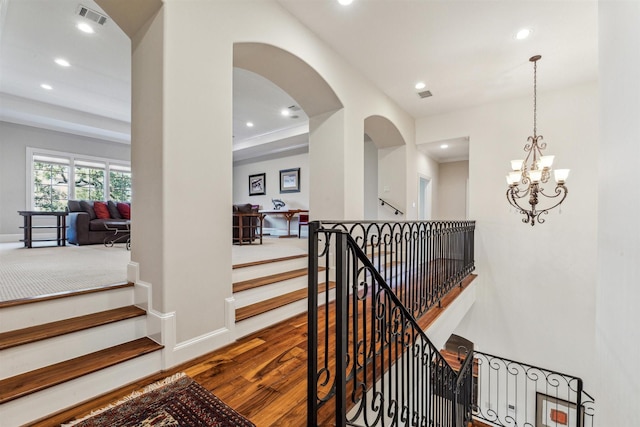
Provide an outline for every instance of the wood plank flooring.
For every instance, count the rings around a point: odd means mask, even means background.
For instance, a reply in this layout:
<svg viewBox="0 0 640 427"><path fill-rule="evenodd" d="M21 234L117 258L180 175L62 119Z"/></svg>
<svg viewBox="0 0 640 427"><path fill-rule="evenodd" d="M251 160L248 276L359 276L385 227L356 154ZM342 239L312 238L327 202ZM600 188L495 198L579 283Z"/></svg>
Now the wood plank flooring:
<svg viewBox="0 0 640 427"><path fill-rule="evenodd" d="M178 372L184 372L198 382L259 427L283 426L290 427L300 427L306 425L307 342L307 313L303 313L271 327L249 335L228 346L162 373L157 374L118 390L33 424L32 427L51 427L91 412L153 382ZM319 425L332 425L333 412L321 411ZM442 310L454 301L454 297L442 301Z"/></svg>

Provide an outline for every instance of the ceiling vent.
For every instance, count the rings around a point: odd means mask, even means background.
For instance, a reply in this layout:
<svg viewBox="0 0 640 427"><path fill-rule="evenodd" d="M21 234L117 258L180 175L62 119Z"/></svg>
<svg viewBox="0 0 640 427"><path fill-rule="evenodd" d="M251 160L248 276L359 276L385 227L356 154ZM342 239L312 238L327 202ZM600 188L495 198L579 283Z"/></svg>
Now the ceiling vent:
<svg viewBox="0 0 640 427"><path fill-rule="evenodd" d="M81 5L79 5L78 10L78 14L83 17L88 19L101 25L105 24L107 20L107 16Z"/></svg>
<svg viewBox="0 0 640 427"><path fill-rule="evenodd" d="M300 111L301 109L301 108L295 105L292 105L288 107L289 110L293 112L294 111Z"/></svg>
<svg viewBox="0 0 640 427"><path fill-rule="evenodd" d="M427 98L432 96L432 94L429 90L425 90L427 91L418 92L418 96L421 98Z"/></svg>

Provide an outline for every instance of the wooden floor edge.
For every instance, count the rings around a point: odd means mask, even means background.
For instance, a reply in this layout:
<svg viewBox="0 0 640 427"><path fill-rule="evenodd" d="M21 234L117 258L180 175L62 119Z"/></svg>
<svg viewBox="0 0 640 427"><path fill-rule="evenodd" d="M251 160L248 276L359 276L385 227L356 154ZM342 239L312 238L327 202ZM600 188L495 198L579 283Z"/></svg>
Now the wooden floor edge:
<svg viewBox="0 0 640 427"><path fill-rule="evenodd" d="M126 384L116 389L85 400L76 404L47 415L31 422L22 427L45 427L58 426L61 424L70 422L88 415L98 407L104 407L118 400L122 397L143 389L147 386L168 377L178 373L184 369L171 368L167 370L161 370L155 373ZM77 415L79 408L87 408L86 412L80 415Z"/></svg>
<svg viewBox="0 0 640 427"><path fill-rule="evenodd" d="M308 254L300 254L296 255L263 260L261 260L251 262L236 264L232 266L232 269L238 269L243 268L260 265L268 264L278 262L291 260L308 257Z"/></svg>
<svg viewBox="0 0 640 427"><path fill-rule="evenodd" d="M477 278L477 274L471 273L466 276L443 297L441 307L432 307L421 317L417 319L417 321L423 331L428 329L444 312L455 300L461 293L468 288L473 281Z"/></svg>
<svg viewBox="0 0 640 427"><path fill-rule="evenodd" d="M134 305L130 305L88 314L32 326L0 333L0 350L3 350L44 340L78 332L146 315L148 313L143 309ZM46 329L51 329L47 333ZM105 314L111 314L106 317Z"/></svg>
<svg viewBox="0 0 640 427"><path fill-rule="evenodd" d="M133 282L122 282L118 283L93 287L80 290L70 291L65 291L57 293L33 297L4 301L0 302L0 309L10 307L34 303L70 297L87 294L108 291L116 289L135 286Z"/></svg>
<svg viewBox="0 0 640 427"><path fill-rule="evenodd" d="M30 375L38 371L42 372L46 370L53 369L60 366L100 355L116 348L124 346L136 342L143 343L139 352L115 359L112 358L102 364L93 366L85 370L82 374L76 375L69 375L67 379L57 376L49 381L38 385L30 389L11 393L11 391L0 395L0 405L65 383L99 371L163 349L164 345L158 343L148 337L144 337L132 341L104 349L68 360L64 361L29 372L0 380L0 384L6 381L12 381L19 377Z"/></svg>
<svg viewBox="0 0 640 427"><path fill-rule="evenodd" d="M251 304L236 309L235 321L240 322L262 314L268 313L270 311L308 298L308 293L306 288L302 288L297 290ZM321 294L327 290L327 286L323 283L318 285L318 294ZM252 312L252 309L262 305L267 306L267 310ZM336 283L332 281L329 284L329 290L335 289ZM301 291L306 291L303 295L293 299L291 297L301 293ZM282 303L273 304L273 301L282 300Z"/></svg>

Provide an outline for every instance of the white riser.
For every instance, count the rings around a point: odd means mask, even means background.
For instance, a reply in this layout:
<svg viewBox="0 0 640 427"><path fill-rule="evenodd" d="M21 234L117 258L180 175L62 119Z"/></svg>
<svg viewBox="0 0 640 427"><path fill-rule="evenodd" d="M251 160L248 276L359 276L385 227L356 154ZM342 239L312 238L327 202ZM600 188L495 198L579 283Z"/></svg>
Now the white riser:
<svg viewBox="0 0 640 427"><path fill-rule="evenodd" d="M4 332L52 322L130 305L134 303L133 287L126 287L117 289L75 296L8 307L0 309L0 332Z"/></svg>
<svg viewBox="0 0 640 427"><path fill-rule="evenodd" d="M97 327L23 345L0 351L0 379L6 378L77 357L140 338L146 336L146 316L140 316L135 318L128 319Z"/></svg>
<svg viewBox="0 0 640 427"><path fill-rule="evenodd" d="M0 426L5 427L19 426L43 418L48 415L76 405L80 402L90 399L111 391L155 373L161 371L161 351L157 351L91 374L0 405Z"/></svg>
<svg viewBox="0 0 640 427"><path fill-rule="evenodd" d="M306 298L305 299L295 302L260 315L255 316L243 321L236 323L235 330L237 339L270 326L306 311L308 307L308 302ZM324 293L318 295L319 306L324 302ZM335 299L335 290L329 290L330 301Z"/></svg>
<svg viewBox="0 0 640 427"><path fill-rule="evenodd" d="M287 272L288 271L296 270L308 267L308 257L304 257L291 260L282 261L234 269L232 271L232 282L234 283L242 281L254 279L260 277Z"/></svg>
<svg viewBox="0 0 640 427"><path fill-rule="evenodd" d="M240 292L234 293L235 305L237 307L242 307L261 301L268 299L290 292L300 289L307 288L308 284L308 280L307 276L304 276L296 278L282 281L252 289Z"/></svg>

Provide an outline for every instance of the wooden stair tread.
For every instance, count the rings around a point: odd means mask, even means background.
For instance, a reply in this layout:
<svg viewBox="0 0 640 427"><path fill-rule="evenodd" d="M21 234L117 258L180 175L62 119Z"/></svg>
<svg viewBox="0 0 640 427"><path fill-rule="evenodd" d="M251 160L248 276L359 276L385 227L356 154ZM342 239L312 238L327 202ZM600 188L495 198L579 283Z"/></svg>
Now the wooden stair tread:
<svg viewBox="0 0 640 427"><path fill-rule="evenodd" d="M308 257L308 254L298 254L300 255L295 255L277 258L262 260L245 263L236 264L232 266L232 269L236 269L254 266L291 260Z"/></svg>
<svg viewBox="0 0 640 427"><path fill-rule="evenodd" d="M289 304L307 298L308 294L308 290L304 288L262 301L243 307L238 308L236 311L236 322L242 321L254 316L265 313L269 311ZM318 284L318 293L321 293L327 290L326 284ZM335 282L329 282L329 289L334 289L336 285Z"/></svg>
<svg viewBox="0 0 640 427"><path fill-rule="evenodd" d="M59 299L100 292L109 291L116 289L125 288L134 286L133 282L124 282L108 285L103 285L81 290L71 291L64 291L53 294L19 299L15 300L9 300L0 302L0 309L15 306L51 300Z"/></svg>
<svg viewBox="0 0 640 427"><path fill-rule="evenodd" d="M80 377L117 364L161 349L163 346L145 337L62 362L12 377L0 381L0 404L13 400Z"/></svg>
<svg viewBox="0 0 640 427"><path fill-rule="evenodd" d="M127 306L118 308L62 320L17 330L0 333L0 350L38 341L103 325L127 319L146 315L145 310L134 306Z"/></svg>
<svg viewBox="0 0 640 427"><path fill-rule="evenodd" d="M275 283L282 281L305 276L307 275L308 270L306 267L301 269L293 270L285 272L243 281L239 282L233 283L233 292L239 292ZM319 271L324 271L325 267L319 267Z"/></svg>

